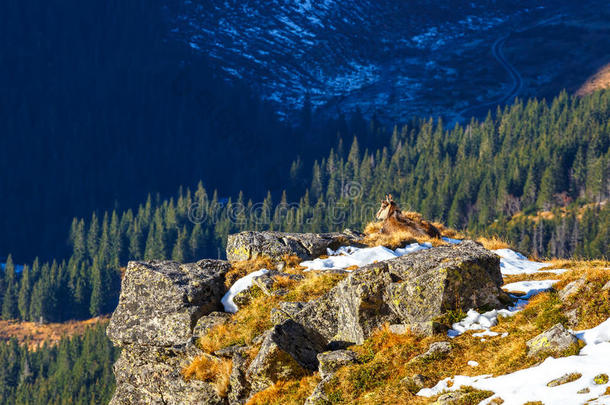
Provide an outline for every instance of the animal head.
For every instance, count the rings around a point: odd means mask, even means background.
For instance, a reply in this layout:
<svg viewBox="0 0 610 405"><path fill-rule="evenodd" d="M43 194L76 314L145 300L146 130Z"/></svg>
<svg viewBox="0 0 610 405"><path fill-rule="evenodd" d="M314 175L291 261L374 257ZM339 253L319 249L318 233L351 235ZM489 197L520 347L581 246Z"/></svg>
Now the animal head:
<svg viewBox="0 0 610 405"><path fill-rule="evenodd" d="M383 221L390 217L395 211L400 211L396 203L394 202L391 194L388 194L385 199L381 201L381 206L376 215L376 219Z"/></svg>

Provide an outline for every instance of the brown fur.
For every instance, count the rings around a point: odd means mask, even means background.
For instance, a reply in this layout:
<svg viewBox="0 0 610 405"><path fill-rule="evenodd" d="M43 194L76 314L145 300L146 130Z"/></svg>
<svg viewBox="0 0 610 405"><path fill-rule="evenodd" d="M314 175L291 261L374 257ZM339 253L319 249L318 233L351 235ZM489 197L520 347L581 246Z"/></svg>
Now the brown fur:
<svg viewBox="0 0 610 405"><path fill-rule="evenodd" d="M381 206L376 215L376 219L383 221L381 233L389 234L402 231L408 231L413 233L414 235L427 236L434 238L440 238L441 235L439 230L429 222L424 220L419 214L413 213L404 214L393 200L392 196L388 195L385 200L381 200Z"/></svg>

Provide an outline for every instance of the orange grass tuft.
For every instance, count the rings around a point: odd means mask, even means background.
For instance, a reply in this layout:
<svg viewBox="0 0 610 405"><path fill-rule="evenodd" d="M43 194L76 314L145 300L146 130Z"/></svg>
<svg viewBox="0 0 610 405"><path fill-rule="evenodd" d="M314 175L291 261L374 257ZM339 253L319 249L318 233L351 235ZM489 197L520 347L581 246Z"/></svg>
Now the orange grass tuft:
<svg viewBox="0 0 610 405"><path fill-rule="evenodd" d="M187 367L182 371L182 375L186 380L195 379L207 382L213 383L218 395L222 397L226 397L230 381L230 377L232 368L232 361L229 359L218 359L208 355L203 355L198 357Z"/></svg>

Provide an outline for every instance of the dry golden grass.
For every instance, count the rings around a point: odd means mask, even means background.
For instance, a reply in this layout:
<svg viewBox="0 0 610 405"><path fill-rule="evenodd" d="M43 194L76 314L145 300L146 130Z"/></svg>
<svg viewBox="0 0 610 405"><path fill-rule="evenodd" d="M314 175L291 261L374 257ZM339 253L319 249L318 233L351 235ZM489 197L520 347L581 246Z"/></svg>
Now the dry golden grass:
<svg viewBox="0 0 610 405"><path fill-rule="evenodd" d="M481 243L485 248L489 250L504 249L510 248L510 246L507 242L496 236L492 236L491 238L483 237L477 238L477 242Z"/></svg>
<svg viewBox="0 0 610 405"><path fill-rule="evenodd" d="M590 94L598 90L610 88L610 63L600 69L595 75L588 79L585 83L576 93L576 95L582 96Z"/></svg>
<svg viewBox="0 0 610 405"><path fill-rule="evenodd" d="M542 270L535 273L527 274L505 275L503 276L504 284L506 284L523 281L542 280L556 280L560 278L560 276L554 273Z"/></svg>
<svg viewBox="0 0 610 405"><path fill-rule="evenodd" d="M207 382L213 383L218 394L222 397L226 397L230 381L230 376L232 368L232 361L229 359L218 359L208 355L203 355L198 357L187 367L181 372L186 380L192 379L196 379Z"/></svg>
<svg viewBox="0 0 610 405"><path fill-rule="evenodd" d="M86 329L100 323L104 323L108 321L108 317L98 317L83 321L72 321L61 323L53 323L41 324L33 322L5 321L0 319L0 341L7 341L14 338L20 344L27 345L29 349L34 350L38 348L45 343L52 345L56 344L63 338L83 334Z"/></svg>
<svg viewBox="0 0 610 405"><path fill-rule="evenodd" d="M266 257L259 257L249 260L236 262L232 264L232 267L227 274L225 280L225 286L229 288L239 279L245 276L250 273L264 268L271 269L275 267L270 259Z"/></svg>
<svg viewBox="0 0 610 405"><path fill-rule="evenodd" d="M311 271L305 273L305 279L299 282L287 295L283 297L283 301L297 302L298 301L309 301L318 298L329 291L341 281L347 277L347 274L341 273L335 273Z"/></svg>
<svg viewBox="0 0 610 405"><path fill-rule="evenodd" d="M275 276L273 279L275 280L274 287L279 289L282 288L291 288L295 287L298 283L298 281L292 279L287 276Z"/></svg>
<svg viewBox="0 0 610 405"><path fill-rule="evenodd" d="M380 233L382 222L372 222L366 225L364 232L365 236L363 243L369 247L384 246L393 249L399 248L411 243L420 243L429 242L436 246L447 244L440 239L417 235L409 231L400 231L389 234Z"/></svg>
<svg viewBox="0 0 610 405"><path fill-rule="evenodd" d="M425 361L409 362L417 355L424 352L433 341L447 340L445 336L420 337L412 334L394 335L385 327L377 332L362 345L352 347L363 363L342 368L328 386L330 396L341 403L428 403L429 399L417 397L400 380L406 376L421 374L429 377L428 386L432 386L442 379L456 375L478 375L483 374L502 375L532 366L542 360L546 355L538 357L527 357L527 341L557 323L565 323L566 319L562 312L562 304L555 293L543 293L531 300L527 308L511 318L501 318L498 325L492 329L498 333L509 332L507 337L488 337L485 342L472 336L472 331L450 340L454 348L448 355ZM574 346L564 353L554 354L563 356L576 354L581 346ZM480 365L475 368L466 365L469 360L476 360Z"/></svg>
<svg viewBox="0 0 610 405"><path fill-rule="evenodd" d="M256 394L247 402L247 405L274 405L303 404L320 380L319 377L310 375L299 380L281 381L277 382L267 389Z"/></svg>
<svg viewBox="0 0 610 405"><path fill-rule="evenodd" d="M287 265L283 271L288 273L295 274L302 274L305 267L301 266L302 259L295 255L284 255L281 260Z"/></svg>
<svg viewBox="0 0 610 405"><path fill-rule="evenodd" d="M198 344L205 352L210 353L232 345L247 345L251 344L253 339L261 334L272 326L269 317L270 311L279 301L277 297L269 297L260 292L248 305L242 308L235 314L231 318L230 322L216 326L210 329L207 334L200 339Z"/></svg>
<svg viewBox="0 0 610 405"><path fill-rule="evenodd" d="M571 263L560 263L571 270L563 274L559 282L553 286L558 291L564 288L571 282L579 279L584 278L586 282L577 293L570 296L563 302L563 308L564 312L576 310L577 314L577 329L586 329L591 328L610 318L610 290L602 288L610 281L610 267L608 267L608 262L602 261L584 262L580 261Z"/></svg>
<svg viewBox="0 0 610 405"><path fill-rule="evenodd" d="M250 303L232 316L230 322L213 327L208 333L199 340L198 344L206 353L212 353L222 348L237 344L251 344L252 340L271 327L270 316L271 310L279 304L281 298L266 296L260 290L254 289L254 297ZM316 298L327 292L346 276L345 274L306 272L304 280L297 282L292 280L282 281L286 278L279 278L279 285L289 285L291 289L288 294L282 297L281 301L308 301ZM276 287L278 282L276 278Z"/></svg>

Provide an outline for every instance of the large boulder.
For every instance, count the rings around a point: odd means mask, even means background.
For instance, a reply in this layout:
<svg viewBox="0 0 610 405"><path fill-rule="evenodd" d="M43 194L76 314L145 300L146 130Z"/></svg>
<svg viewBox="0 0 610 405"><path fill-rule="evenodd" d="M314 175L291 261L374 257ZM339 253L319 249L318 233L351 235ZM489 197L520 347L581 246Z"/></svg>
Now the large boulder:
<svg viewBox="0 0 610 405"><path fill-rule="evenodd" d="M258 354L248 367L246 374L246 378L251 390L250 394L252 395L267 388L276 382L304 375L304 369L296 362L294 358L281 348L276 342L277 338L275 329L267 331Z"/></svg>
<svg viewBox="0 0 610 405"><path fill-rule="evenodd" d="M109 405L153 404L174 404L178 405L205 404L211 405L224 403L224 399L219 396L213 385L202 381L194 380L185 381L180 372L193 361L193 359L203 353L193 345L187 345L181 348L166 348L144 347L137 345L124 346L119 358L113 367L116 379L116 390Z"/></svg>
<svg viewBox="0 0 610 405"><path fill-rule="evenodd" d="M390 260L386 262L393 281L386 290L386 298L394 313L406 324L410 325L413 330L428 334L436 331L435 319L448 311L459 309L465 311L474 308L501 308L509 299L500 287L503 283L500 267L500 257L473 241L466 241L456 245L440 247L407 255L395 260Z"/></svg>
<svg viewBox="0 0 610 405"><path fill-rule="evenodd" d="M404 324L419 332L429 334L437 330L436 321L445 313L459 309L465 311L473 308L486 307L501 308L506 295L500 288L502 281L498 256L471 240L457 245L438 247L366 266L355 271L321 298L307 303L297 314L291 314L291 319L279 325L280 330L285 324L292 323L300 325L300 330L292 324L291 329L306 334L311 341L325 344L327 349L335 350L345 348L352 344L361 344L376 329L385 324ZM301 358L299 354L287 349L301 364L315 365L307 359Z"/></svg>
<svg viewBox="0 0 610 405"><path fill-rule="evenodd" d="M380 262L362 268L352 273L324 296L317 300L310 302L300 312L292 317L314 335L319 335L323 337L330 349L342 349L354 343L362 343L376 328L385 323L395 323L400 322L398 316L392 312L388 301L386 291L392 282L391 274L387 270L387 262Z"/></svg>
<svg viewBox="0 0 610 405"><path fill-rule="evenodd" d="M232 262L253 259L259 257L266 257L279 262L284 255L295 255L304 260L315 258L327 254L327 249L336 249L341 246L349 244L356 244L362 239L362 235L347 230L340 233L327 233L323 234L311 233L298 234L294 233L246 231L228 236L226 252L228 260Z"/></svg>
<svg viewBox="0 0 610 405"><path fill-rule="evenodd" d="M113 314L106 332L114 343L120 346L134 344L164 347L184 345L191 340L194 326L202 316L221 308L220 301L226 290L224 284L225 276L231 267L227 261L203 260L197 263L183 264L169 261L129 262L124 278L118 306Z"/></svg>

